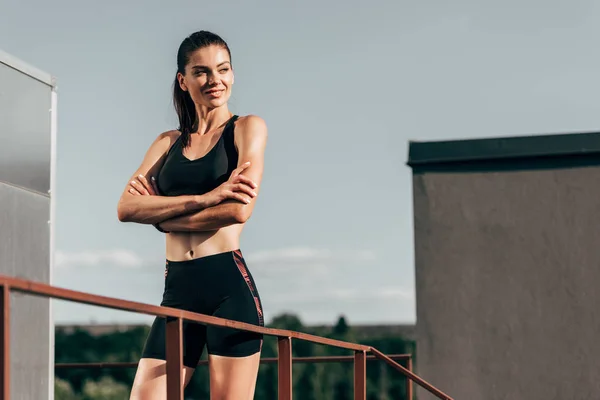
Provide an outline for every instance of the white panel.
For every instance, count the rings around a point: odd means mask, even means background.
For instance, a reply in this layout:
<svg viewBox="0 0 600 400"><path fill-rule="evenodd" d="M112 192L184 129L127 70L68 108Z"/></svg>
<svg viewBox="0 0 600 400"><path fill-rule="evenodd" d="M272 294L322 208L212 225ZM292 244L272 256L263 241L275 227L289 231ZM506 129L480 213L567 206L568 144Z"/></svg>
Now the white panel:
<svg viewBox="0 0 600 400"><path fill-rule="evenodd" d="M56 96L54 79L48 74L0 50L0 274L46 283L50 283L54 241L50 219L54 222L54 204L48 192L55 187L56 143ZM53 341L54 333L49 298L13 293L11 297L11 321L10 337L11 367L11 399L33 399L48 400L53 398L53 366L54 360Z"/></svg>
<svg viewBox="0 0 600 400"><path fill-rule="evenodd" d="M47 195L50 185L51 137L51 87L5 64L0 64L0 181L8 183Z"/></svg>
<svg viewBox="0 0 600 400"><path fill-rule="evenodd" d="M49 266L50 252L49 227L48 220L50 208L50 198L36 193L9 185L0 183L0 273L41 282L49 282L50 276ZM51 325L49 303L49 299L16 293L11 295L11 321L10 337L11 367L11 399L48 399L50 391L49 380L51 365L49 361L50 348L49 329Z"/></svg>

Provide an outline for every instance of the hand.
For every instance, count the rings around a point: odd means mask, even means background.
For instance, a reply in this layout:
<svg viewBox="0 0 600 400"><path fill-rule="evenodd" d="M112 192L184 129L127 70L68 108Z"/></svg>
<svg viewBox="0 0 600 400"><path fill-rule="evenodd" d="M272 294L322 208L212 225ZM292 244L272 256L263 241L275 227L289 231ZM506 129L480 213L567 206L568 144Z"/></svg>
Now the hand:
<svg viewBox="0 0 600 400"><path fill-rule="evenodd" d="M154 177L151 177L150 183L143 175L139 175L130 182L130 187L129 192L134 195L158 195L159 191Z"/></svg>
<svg viewBox="0 0 600 400"><path fill-rule="evenodd" d="M251 199L257 196L256 192L253 190L258 186L250 179L241 173L250 166L250 162L246 162L234 170L228 180L210 192L206 194L208 202L208 208L218 204L227 199L231 199L239 201L246 204L250 203Z"/></svg>

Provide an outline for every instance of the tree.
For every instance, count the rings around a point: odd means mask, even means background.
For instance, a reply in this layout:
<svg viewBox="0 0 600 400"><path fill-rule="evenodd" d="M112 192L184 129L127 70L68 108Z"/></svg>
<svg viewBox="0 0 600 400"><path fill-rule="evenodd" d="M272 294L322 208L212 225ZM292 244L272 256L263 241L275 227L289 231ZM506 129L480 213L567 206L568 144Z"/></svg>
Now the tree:
<svg viewBox="0 0 600 400"><path fill-rule="evenodd" d="M285 329L295 331L304 331L304 326L299 317L292 314L284 313L284 314L274 317L269 327L280 329Z"/></svg>
<svg viewBox="0 0 600 400"><path fill-rule="evenodd" d="M74 393L73 389L68 381L63 380L59 378L55 378L54 391L54 395L55 399L66 400L80 400L80 398Z"/></svg>
<svg viewBox="0 0 600 400"><path fill-rule="evenodd" d="M316 364L310 363L302 366L304 367L296 373L299 373L299 378L296 383L294 393L294 398L305 400L319 400L322 398L318 397L316 382L318 378Z"/></svg>
<svg viewBox="0 0 600 400"><path fill-rule="evenodd" d="M89 380L85 382L83 389L83 400L121 400L129 398L129 390L127 386L112 379L111 377L105 376L99 381L93 381Z"/></svg>
<svg viewBox="0 0 600 400"><path fill-rule="evenodd" d="M343 316L340 316L336 324L333 329L333 335L339 337L345 337L348 333L350 330L350 328L347 323L345 316L341 315Z"/></svg>
<svg viewBox="0 0 600 400"><path fill-rule="evenodd" d="M75 362L91 362L138 361L148 332L148 326L125 331L93 336L84 330L66 331L57 328L55 339L55 359L56 363ZM83 368L65 369L56 369L55 399L71 400L128 399L136 368ZM319 364L293 364L293 382L294 398L305 400L342 400L352 398L353 376L352 363L323 363ZM274 318L268 327L297 331L340 340L374 346L386 354L401 353L415 353L414 343L404 338L391 336L359 336L343 314L331 326L305 327L299 317L293 314L282 314ZM404 399L406 378L383 363L373 362L367 369L367 395L369 400ZM261 364L255 394L255 399L277 399L277 364ZM300 340L292 340L293 357L352 355L351 351ZM209 387L208 368L203 366L198 368L185 391L185 397L191 399L207 398ZM261 357L277 357L277 338L265 335ZM202 359L208 358L205 352Z"/></svg>

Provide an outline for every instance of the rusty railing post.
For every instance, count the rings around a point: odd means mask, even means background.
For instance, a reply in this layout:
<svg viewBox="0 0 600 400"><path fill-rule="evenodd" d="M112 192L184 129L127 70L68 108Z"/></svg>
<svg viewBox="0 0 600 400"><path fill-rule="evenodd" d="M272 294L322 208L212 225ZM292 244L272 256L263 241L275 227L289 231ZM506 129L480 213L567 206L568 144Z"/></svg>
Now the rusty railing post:
<svg viewBox="0 0 600 400"><path fill-rule="evenodd" d="M354 360L354 400L366 400L366 351L355 351Z"/></svg>
<svg viewBox="0 0 600 400"><path fill-rule="evenodd" d="M7 284L0 286L0 338L1 345L0 352L0 358L2 370L0 373L0 394L3 400L9 400L10 394L10 288Z"/></svg>
<svg viewBox="0 0 600 400"><path fill-rule="evenodd" d="M182 319L178 318L171 320L167 317L166 326L166 361L167 383L167 400L183 400L183 391L182 372L183 366Z"/></svg>
<svg viewBox="0 0 600 400"><path fill-rule="evenodd" d="M278 400L292 400L292 356L291 337L278 337Z"/></svg>
<svg viewBox="0 0 600 400"><path fill-rule="evenodd" d="M411 379L407 376L406 390L407 400L413 400L413 380ZM407 370L414 373L413 368L412 354L406 359Z"/></svg>

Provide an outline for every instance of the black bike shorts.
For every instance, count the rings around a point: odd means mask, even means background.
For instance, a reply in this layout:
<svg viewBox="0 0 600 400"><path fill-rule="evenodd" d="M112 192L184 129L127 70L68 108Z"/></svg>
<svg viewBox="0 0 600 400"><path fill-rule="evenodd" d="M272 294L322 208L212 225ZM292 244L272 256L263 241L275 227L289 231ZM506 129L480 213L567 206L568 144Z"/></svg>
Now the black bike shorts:
<svg viewBox="0 0 600 400"><path fill-rule="evenodd" d="M165 286L161 305L251 324L264 326L262 304L252 276L247 267L240 250L236 250L185 261L166 261ZM206 344L208 354L232 357L242 357L254 354L261 350L263 338L261 334L214 326L209 326L183 320L183 364L188 367L196 368ZM142 358L166 359L165 341L166 337L166 319L158 316L154 321L144 347Z"/></svg>

